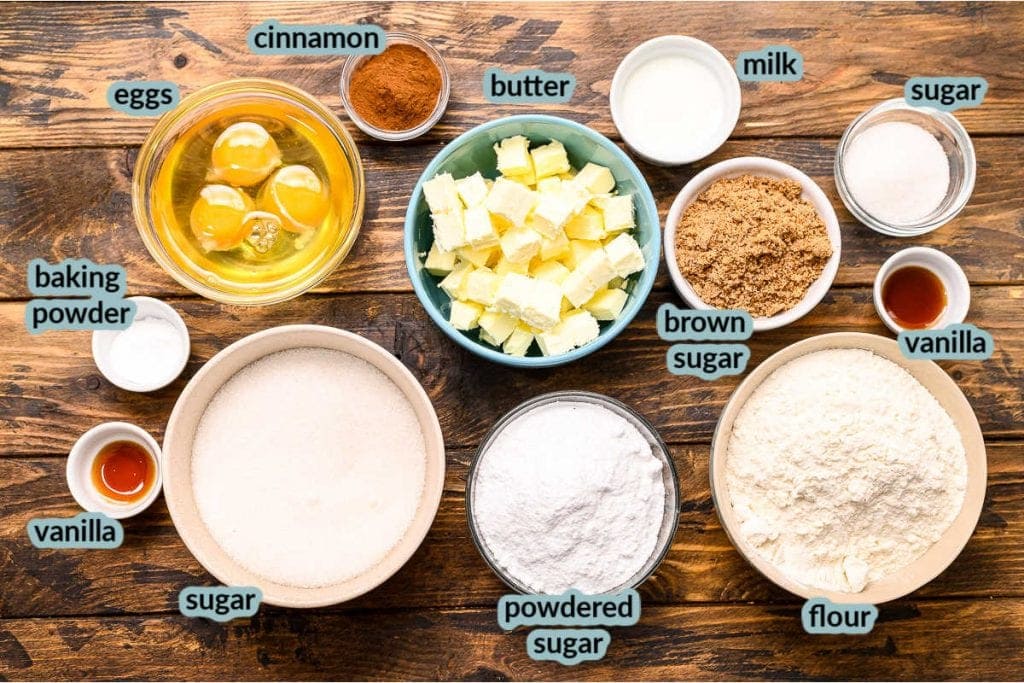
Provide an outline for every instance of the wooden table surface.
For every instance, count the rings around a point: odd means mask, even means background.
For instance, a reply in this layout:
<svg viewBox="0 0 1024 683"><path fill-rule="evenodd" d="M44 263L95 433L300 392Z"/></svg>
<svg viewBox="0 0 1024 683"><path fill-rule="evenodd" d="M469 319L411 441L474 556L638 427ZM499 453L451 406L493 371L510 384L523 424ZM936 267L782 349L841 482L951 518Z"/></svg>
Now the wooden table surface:
<svg viewBox="0 0 1024 683"><path fill-rule="evenodd" d="M200 679L447 678L665 679L669 678L1024 679L1024 330L1020 321L1024 294L1024 71L1024 5L1002 4L440 4L326 3L322 4L5 4L0 7L0 343L0 661L0 676L15 679L144 678ZM500 115L541 110L575 119L617 139L606 98L617 62L636 44L663 33L689 34L710 41L732 60L741 51L784 42L804 54L805 78L797 83L744 84L741 119L730 141L710 159L670 170L641 164L664 216L679 187L706 165L739 155L765 155L791 163L810 174L829 193L843 226L843 261L830 295L803 321L753 338L751 367L792 342L824 332L856 330L888 335L872 310L870 283L885 257L910 244L938 246L962 264L974 287L969 319L994 334L997 354L989 361L944 363L977 412L989 448L988 494L977 530L959 559L940 577L907 598L881 606L878 624L867 637L805 636L800 625L798 599L767 582L737 554L719 526L708 488L710 433L738 378L708 382L669 375L653 320L658 304L678 301L663 271L644 311L614 343L569 367L527 372L499 367L463 352L432 325L412 293L401 250L403 216L414 182L430 158L454 135ZM256 617L224 624L181 617L176 596L185 585L215 583L182 545L162 500L125 525L126 543L116 551L40 551L29 545L25 524L32 517L76 514L64 477L66 452L81 433L98 422L124 418L160 436L179 391L205 360L232 341L266 327L299 322L328 324L358 332L392 350L421 381L436 405L449 451L445 494L433 528L414 558L384 586L346 605L310 611L263 608ZM271 17L289 23L370 22L427 36L444 54L455 79L448 114L428 136L401 147L374 142L350 126L366 165L368 191L365 222L353 253L320 288L286 304L252 309L217 305L181 288L148 256L131 216L130 181L137 150L154 120L114 114L105 104L106 87L116 79L159 79L180 82L183 94L230 77L259 75L288 81L318 96L344 119L337 88L342 58L253 56L245 46L248 27ZM499 415L535 394L568 387L600 391L628 403L650 419L669 443L681 479L682 515L673 545L659 572L642 587L644 614L638 626L616 630L605 660L570 668L527 658L524 633L502 634L495 621L495 602L505 592L474 549L465 522L463 481L475 444ZM978 150L978 182L967 209L946 227L913 241L885 238L856 223L837 197L831 171L836 140L853 117L883 99L899 96L910 75L984 75L990 86L984 106L959 112ZM164 297L182 313L192 333L192 356L184 375L165 390L142 396L113 388L92 365L88 333L52 332L30 337L23 324L27 262L82 257L127 265L130 294ZM488 66L572 71L579 82L571 103L538 108L484 104L480 79Z"/></svg>

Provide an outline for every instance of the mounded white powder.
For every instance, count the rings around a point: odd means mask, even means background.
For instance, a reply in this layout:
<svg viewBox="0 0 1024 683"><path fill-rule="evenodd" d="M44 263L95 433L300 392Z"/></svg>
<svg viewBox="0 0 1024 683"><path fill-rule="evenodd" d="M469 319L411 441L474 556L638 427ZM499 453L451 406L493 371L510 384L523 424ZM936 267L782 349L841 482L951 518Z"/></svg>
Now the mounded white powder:
<svg viewBox="0 0 1024 683"><path fill-rule="evenodd" d="M942 204L950 184L950 167L948 158L940 142L930 132L915 124L902 121L890 121L871 125L853 139L844 157L843 170L849 191L860 205L870 214L883 221L899 224L908 224L924 219Z"/></svg>
<svg viewBox="0 0 1024 683"><path fill-rule="evenodd" d="M855 348L813 352L781 366L756 388L737 416L728 446L726 471L727 483L742 535L758 554L791 579L811 587L844 592L861 592L867 584L897 573L925 553L950 526L961 509L965 496L967 469L965 450L954 422L927 389L900 366L869 351Z"/></svg>
<svg viewBox="0 0 1024 683"><path fill-rule="evenodd" d="M572 587L589 594L605 593L622 585L638 573L655 552L664 514L666 495L662 462L653 454L649 443L633 424L605 407L581 401L559 401L532 409L506 425L479 459L472 490L474 518L483 541L499 565L535 593L560 594Z"/></svg>
<svg viewBox="0 0 1024 683"><path fill-rule="evenodd" d="M292 586L313 587L332 584L362 574L380 562L405 534L415 515L425 484L426 444L413 409L403 392L382 372L365 361L343 352L317 348L301 348L270 354L238 372L214 396L200 421L193 446L192 475L194 495L202 519L218 544L241 565L267 579Z"/></svg>

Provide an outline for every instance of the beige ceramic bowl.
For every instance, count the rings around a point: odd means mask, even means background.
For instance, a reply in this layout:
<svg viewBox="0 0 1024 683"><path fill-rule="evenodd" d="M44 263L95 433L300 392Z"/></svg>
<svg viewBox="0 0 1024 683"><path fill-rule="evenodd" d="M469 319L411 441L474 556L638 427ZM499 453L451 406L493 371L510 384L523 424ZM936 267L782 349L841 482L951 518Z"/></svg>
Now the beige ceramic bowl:
<svg viewBox="0 0 1024 683"><path fill-rule="evenodd" d="M760 364L736 389L722 413L714 435L710 467L712 492L716 508L723 527L737 550L766 577L781 587L804 598L823 597L837 603L880 603L898 599L920 588L944 571L956 558L972 535L979 518L985 494L987 470L985 448L981 431L971 406L954 381L936 364L930 361L910 360L903 357L895 341L876 335L861 333L832 333L809 338L783 349ZM797 357L821 350L851 348L869 350L899 365L928 389L952 418L962 438L967 457L967 486L963 507L951 526L925 554L898 573L881 581L870 583L860 594L821 590L790 580L772 564L758 556L739 532L739 521L733 509L726 478L727 449L734 421L749 396L776 369Z"/></svg>
<svg viewBox="0 0 1024 683"><path fill-rule="evenodd" d="M380 585L401 568L422 542L434 518L440 502L445 474L445 451L439 423L429 398L414 376L391 354L381 347L353 333L319 325L287 325L258 332L233 343L210 359L190 381L177 401L167 426L162 456L164 496L175 526L186 545L199 562L223 584L231 586L257 586L262 590L264 602L278 606L307 608L334 604L352 599ZM193 496L191 473L192 448L195 432L207 405L222 385L244 367L271 353L302 347L325 348L344 352L365 360L380 370L398 386L412 405L424 436L427 455L425 483L419 506L409 529L387 556L370 571L349 580L323 587L305 588L270 581L245 569L229 556L215 541L203 523Z"/></svg>

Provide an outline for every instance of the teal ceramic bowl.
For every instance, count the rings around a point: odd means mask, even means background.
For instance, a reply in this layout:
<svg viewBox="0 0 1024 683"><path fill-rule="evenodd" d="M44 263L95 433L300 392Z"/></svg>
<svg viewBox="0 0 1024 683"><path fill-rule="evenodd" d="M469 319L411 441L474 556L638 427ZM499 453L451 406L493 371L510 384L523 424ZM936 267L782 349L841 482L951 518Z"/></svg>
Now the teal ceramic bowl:
<svg viewBox="0 0 1024 683"><path fill-rule="evenodd" d="M564 364L585 356L604 346L632 321L649 295L656 276L660 257L660 222L655 201L643 176L637 167L616 144L592 129L570 120L546 115L517 115L496 120L479 126L463 134L444 147L425 169L413 191L405 220L404 247L407 266L414 289L426 311L443 332L460 345L478 355L501 364L516 367L548 367ZM432 225L429 210L422 192L423 183L441 173L448 172L459 178L481 171L485 177L494 178L498 176L493 145L503 139L515 135L523 135L530 139L531 146L557 140L565 146L572 166L578 169L591 162L608 167L615 176L617 193L634 195L636 229L632 233L642 249L646 263L644 270L631 276L627 288L629 297L618 320L602 322L599 337L589 344L560 355L542 356L534 343L526 357L513 357L479 339L478 330L458 331L449 322L450 298L438 285L441 279L426 271L423 262L433 241Z"/></svg>

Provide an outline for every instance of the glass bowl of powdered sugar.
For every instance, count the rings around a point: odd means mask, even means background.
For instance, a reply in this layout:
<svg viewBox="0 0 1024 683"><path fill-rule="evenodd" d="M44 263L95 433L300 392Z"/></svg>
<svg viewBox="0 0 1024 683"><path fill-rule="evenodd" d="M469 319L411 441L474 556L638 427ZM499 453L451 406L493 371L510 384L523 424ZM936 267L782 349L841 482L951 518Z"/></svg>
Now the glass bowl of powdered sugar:
<svg viewBox="0 0 1024 683"><path fill-rule="evenodd" d="M835 163L835 177L837 189L845 205L858 220L880 233L896 237L921 235L942 226L957 216L967 204L975 185L976 163L973 145L967 132L953 114L932 108L911 106L901 97L878 104L854 120L846 130L837 148Z"/></svg>
<svg viewBox="0 0 1024 683"><path fill-rule="evenodd" d="M560 391L538 396L519 405L498 421L485 438L469 470L466 489L469 526L476 546L495 574L511 588L521 593L558 595L572 588L586 594L606 594L637 587L655 572L670 547L678 523L679 491L677 474L666 447L653 426L629 407L603 395L580 391Z"/></svg>

